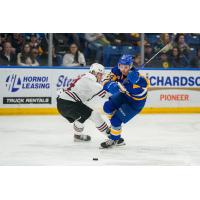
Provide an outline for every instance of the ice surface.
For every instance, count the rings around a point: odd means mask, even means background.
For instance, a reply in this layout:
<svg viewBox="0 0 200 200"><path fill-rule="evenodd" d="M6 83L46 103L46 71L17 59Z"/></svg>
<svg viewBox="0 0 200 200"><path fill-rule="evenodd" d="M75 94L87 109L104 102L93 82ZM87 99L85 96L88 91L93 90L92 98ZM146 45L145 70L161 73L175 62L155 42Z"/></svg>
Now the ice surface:
<svg viewBox="0 0 200 200"><path fill-rule="evenodd" d="M91 122L86 122L85 133L92 135L92 141L85 143L78 143L73 141L73 131L72 126L68 123L60 116L0 116L0 165L200 165L200 114L188 114L172 115L166 114L164 115L140 115L123 127L123 136L126 142L126 146L110 149L100 150L99 147L100 142L104 141L106 137L99 133ZM99 161L93 161L94 157L99 159Z"/></svg>

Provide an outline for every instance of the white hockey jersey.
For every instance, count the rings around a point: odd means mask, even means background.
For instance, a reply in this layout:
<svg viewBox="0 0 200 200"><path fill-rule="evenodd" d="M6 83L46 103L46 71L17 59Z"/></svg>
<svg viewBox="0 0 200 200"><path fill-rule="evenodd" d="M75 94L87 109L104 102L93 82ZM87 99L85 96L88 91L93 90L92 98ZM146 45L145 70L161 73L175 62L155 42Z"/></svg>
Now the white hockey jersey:
<svg viewBox="0 0 200 200"><path fill-rule="evenodd" d="M103 97L106 95L106 91L104 89L103 91L103 86L99 83L98 83L96 78L93 74L89 73L86 73L73 80L70 84L68 88L59 90L58 93L59 98L72 101L80 101L84 103L86 103L92 99L94 97L98 95L98 96Z"/></svg>

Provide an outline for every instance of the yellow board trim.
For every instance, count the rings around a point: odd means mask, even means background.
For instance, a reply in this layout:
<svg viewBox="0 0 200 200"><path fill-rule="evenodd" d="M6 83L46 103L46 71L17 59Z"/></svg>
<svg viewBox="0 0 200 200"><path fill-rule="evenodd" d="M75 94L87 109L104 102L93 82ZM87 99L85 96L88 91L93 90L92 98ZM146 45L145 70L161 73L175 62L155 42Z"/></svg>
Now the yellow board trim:
<svg viewBox="0 0 200 200"><path fill-rule="evenodd" d="M57 109L55 108L0 108L0 115L57 115L58 113ZM147 107L143 109L141 113L144 114L154 114L171 113L184 113L200 113L200 107L183 107L165 108L159 108ZM103 111L102 112L103 114Z"/></svg>
<svg viewBox="0 0 200 200"><path fill-rule="evenodd" d="M147 107L143 109L141 113L144 114L179 114L183 113L181 114L190 113L200 113L200 107L170 107L172 108L165 107L159 108L151 107Z"/></svg>
<svg viewBox="0 0 200 200"><path fill-rule="evenodd" d="M58 114L58 112L56 108L0 108L0 115L41 115L39 114L46 115L54 115Z"/></svg>

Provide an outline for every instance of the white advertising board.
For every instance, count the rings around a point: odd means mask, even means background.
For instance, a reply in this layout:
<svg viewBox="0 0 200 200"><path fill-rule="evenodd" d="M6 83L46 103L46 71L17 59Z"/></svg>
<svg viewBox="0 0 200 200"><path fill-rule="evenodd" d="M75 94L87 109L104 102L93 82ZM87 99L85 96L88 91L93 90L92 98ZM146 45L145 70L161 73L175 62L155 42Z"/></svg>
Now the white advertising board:
<svg viewBox="0 0 200 200"><path fill-rule="evenodd" d="M150 79L150 89L147 101L147 107L200 107L200 71L198 70L143 70L140 72Z"/></svg>
<svg viewBox="0 0 200 200"><path fill-rule="evenodd" d="M57 89L68 86L69 83L77 76L87 72L87 69L65 68L41 68L13 68L0 68L0 108L56 108L56 103ZM141 70L141 73L149 78L151 85L147 100L146 107L200 107L200 70ZM110 68L105 71L109 72Z"/></svg>

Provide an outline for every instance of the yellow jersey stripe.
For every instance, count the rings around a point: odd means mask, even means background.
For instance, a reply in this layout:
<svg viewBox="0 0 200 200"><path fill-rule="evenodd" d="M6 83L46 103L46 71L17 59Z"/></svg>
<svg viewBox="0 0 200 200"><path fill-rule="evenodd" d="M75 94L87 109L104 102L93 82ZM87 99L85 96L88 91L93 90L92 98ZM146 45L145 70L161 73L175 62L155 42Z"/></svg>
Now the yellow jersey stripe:
<svg viewBox="0 0 200 200"><path fill-rule="evenodd" d="M120 135L122 131L123 130L116 130L111 128L111 134L114 135Z"/></svg>

